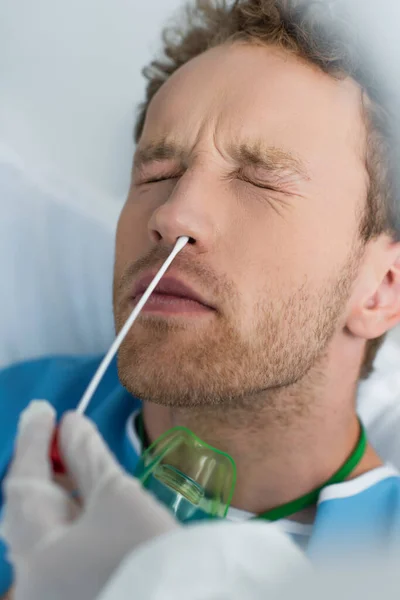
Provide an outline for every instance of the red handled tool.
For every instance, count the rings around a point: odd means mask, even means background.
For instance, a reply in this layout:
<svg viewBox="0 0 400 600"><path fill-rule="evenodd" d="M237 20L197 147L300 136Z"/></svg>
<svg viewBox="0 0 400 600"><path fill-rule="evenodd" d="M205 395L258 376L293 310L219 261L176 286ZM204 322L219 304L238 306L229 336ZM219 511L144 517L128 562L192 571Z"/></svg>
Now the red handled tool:
<svg viewBox="0 0 400 600"><path fill-rule="evenodd" d="M50 457L52 464L54 474L65 474L66 470L63 462L60 455L58 441L58 434L59 430L56 427L53 437L50 448Z"/></svg>

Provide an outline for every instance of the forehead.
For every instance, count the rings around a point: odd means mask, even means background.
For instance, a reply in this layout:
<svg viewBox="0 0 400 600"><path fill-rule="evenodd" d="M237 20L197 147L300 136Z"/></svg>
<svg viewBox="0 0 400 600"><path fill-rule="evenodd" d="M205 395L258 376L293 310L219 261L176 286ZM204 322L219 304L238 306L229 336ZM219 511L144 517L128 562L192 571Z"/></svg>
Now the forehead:
<svg viewBox="0 0 400 600"><path fill-rule="evenodd" d="M217 146L222 154L226 145L239 144L241 140L264 139L268 145L295 152L315 168L327 168L327 162L334 159L336 168L356 166L359 170L364 157L365 131L361 108L361 90L350 78L339 80L321 72L318 68L276 47L234 44L217 47L206 52L185 64L163 85L150 104L141 141L146 141L169 138L189 148Z"/></svg>

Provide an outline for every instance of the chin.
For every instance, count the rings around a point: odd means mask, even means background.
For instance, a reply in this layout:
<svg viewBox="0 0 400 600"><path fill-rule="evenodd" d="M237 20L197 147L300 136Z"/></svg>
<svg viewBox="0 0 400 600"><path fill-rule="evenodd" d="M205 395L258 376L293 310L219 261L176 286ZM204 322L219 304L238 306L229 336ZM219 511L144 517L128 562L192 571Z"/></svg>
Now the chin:
<svg viewBox="0 0 400 600"><path fill-rule="evenodd" d="M134 360L131 352L120 351L118 358L118 372L120 381L130 394L143 400L167 407L190 407L211 406L222 403L213 392L215 388L206 376L206 371L195 369L187 360L183 366L182 361L176 362L171 355L170 360L161 360L160 356L155 360L145 360L142 354L141 359L136 355Z"/></svg>
<svg viewBox="0 0 400 600"><path fill-rule="evenodd" d="M255 409L257 402L265 402L270 391L292 384L294 373L289 377L288 371L278 373L275 365L258 362L251 355L242 354L239 358L234 351L216 351L215 344L209 345L204 353L197 346L194 350L192 344L183 349L174 345L170 347L166 344L163 350L153 350L151 346L122 346L118 358L118 370L121 383L132 395L146 401L168 407L186 408L217 407Z"/></svg>

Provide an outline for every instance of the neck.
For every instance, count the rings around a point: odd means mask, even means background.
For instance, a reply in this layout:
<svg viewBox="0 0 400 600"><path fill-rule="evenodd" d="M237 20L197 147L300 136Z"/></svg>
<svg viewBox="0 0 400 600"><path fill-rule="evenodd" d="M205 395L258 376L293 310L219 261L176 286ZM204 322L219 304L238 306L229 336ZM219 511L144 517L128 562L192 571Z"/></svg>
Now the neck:
<svg viewBox="0 0 400 600"><path fill-rule="evenodd" d="M270 390L242 401L240 406L216 406L181 408L159 406L151 403L145 403L143 410L145 426L151 442L169 428L179 425L187 427L205 442L231 455L237 466L237 483L232 506L258 514L297 498L324 484L345 462L356 446L360 431L355 409L356 379L349 365L341 370L340 377L327 377L319 367L294 387ZM370 446L351 478L382 464Z"/></svg>

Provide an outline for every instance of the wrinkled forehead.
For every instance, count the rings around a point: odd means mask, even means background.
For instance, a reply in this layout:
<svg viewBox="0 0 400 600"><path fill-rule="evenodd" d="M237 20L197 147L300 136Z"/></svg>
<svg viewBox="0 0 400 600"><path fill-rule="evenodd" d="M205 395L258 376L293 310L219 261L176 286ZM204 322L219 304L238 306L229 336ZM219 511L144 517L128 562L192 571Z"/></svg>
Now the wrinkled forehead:
<svg viewBox="0 0 400 600"><path fill-rule="evenodd" d="M200 147L206 150L216 146L223 152L225 146L245 141L264 139L268 145L295 153L315 171L319 171L322 177L330 168L345 169L347 174L357 169L360 180L365 183L365 146L366 134L362 108L362 95L359 86L349 78L336 79L303 60L276 47L236 44L211 49L185 64L163 85L150 104L141 141L146 144L160 139L173 139L188 148Z"/></svg>

